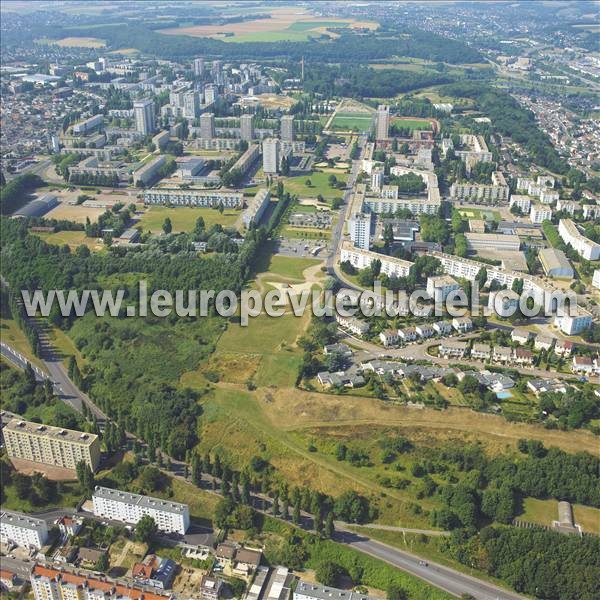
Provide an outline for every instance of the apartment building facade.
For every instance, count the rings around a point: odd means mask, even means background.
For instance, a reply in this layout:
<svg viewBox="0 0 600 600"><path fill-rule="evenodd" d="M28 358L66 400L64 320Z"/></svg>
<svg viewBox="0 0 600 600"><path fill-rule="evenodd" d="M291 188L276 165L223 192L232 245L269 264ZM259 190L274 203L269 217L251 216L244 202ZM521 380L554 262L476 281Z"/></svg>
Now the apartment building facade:
<svg viewBox="0 0 600 600"><path fill-rule="evenodd" d="M157 498L96 486L92 498L94 515L100 517L123 522L135 524L145 515L152 516L160 531L184 535L190 523L189 509L187 505Z"/></svg>
<svg viewBox="0 0 600 600"><path fill-rule="evenodd" d="M45 425L13 418L6 425L3 429L3 433L6 450L9 458L21 459L75 471L78 463L84 461L94 472L97 468L100 460L100 442L98 436L94 434Z"/></svg>
<svg viewBox="0 0 600 600"><path fill-rule="evenodd" d="M221 206L225 208L241 209L243 206L243 193L234 191L222 190L209 190L153 188L144 191L144 200L145 204L149 204L160 205L169 204L177 206L185 206L208 207L213 208Z"/></svg>
<svg viewBox="0 0 600 600"><path fill-rule="evenodd" d="M45 520L34 518L29 515L21 513L9 511L0 511L0 542L3 544L15 544L20 547L41 549L47 541L48 535L48 528Z"/></svg>

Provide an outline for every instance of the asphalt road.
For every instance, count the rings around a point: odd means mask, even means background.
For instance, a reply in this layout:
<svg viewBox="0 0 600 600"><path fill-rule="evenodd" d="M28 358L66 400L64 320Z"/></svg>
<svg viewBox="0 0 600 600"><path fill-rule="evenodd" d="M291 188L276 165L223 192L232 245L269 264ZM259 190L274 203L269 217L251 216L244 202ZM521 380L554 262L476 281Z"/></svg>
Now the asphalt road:
<svg viewBox="0 0 600 600"><path fill-rule="evenodd" d="M505 590L494 585L480 580L438 564L423 560L407 552L401 551L386 545L352 533L338 532L336 541L340 541L370 555L380 559L404 571L412 574L443 590L457 596L464 594L469 594L478 600L516 600L524 597L519 594Z"/></svg>

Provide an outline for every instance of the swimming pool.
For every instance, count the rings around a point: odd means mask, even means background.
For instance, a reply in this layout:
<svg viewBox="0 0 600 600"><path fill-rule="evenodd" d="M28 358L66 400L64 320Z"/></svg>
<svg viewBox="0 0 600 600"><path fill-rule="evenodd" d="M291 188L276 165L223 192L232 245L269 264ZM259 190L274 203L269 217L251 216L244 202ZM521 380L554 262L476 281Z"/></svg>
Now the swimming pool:
<svg viewBox="0 0 600 600"><path fill-rule="evenodd" d="M502 400L512 398L513 396L511 392L507 391L500 391L502 392L497 392L496 395L497 398Z"/></svg>

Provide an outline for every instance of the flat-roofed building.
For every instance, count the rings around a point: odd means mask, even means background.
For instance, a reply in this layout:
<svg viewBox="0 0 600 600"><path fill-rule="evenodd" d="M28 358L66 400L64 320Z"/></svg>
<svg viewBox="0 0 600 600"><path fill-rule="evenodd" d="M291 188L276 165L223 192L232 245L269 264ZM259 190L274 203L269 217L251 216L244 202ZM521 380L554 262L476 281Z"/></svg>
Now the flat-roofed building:
<svg viewBox="0 0 600 600"><path fill-rule="evenodd" d="M449 294L455 290L460 289L460 284L452 277L448 275L442 275L438 276L427 277L427 294L436 301L442 302L445 301Z"/></svg>
<svg viewBox="0 0 600 600"><path fill-rule="evenodd" d="M170 135L169 131L162 131L152 137L152 142L156 147L160 151L164 150L168 144L170 140Z"/></svg>
<svg viewBox="0 0 600 600"><path fill-rule="evenodd" d="M4 510L0 512L0 540L2 544L13 544L25 548L35 548L39 550L46 543L48 536L48 530L46 522L42 519L38 519L26 514Z"/></svg>
<svg viewBox="0 0 600 600"><path fill-rule="evenodd" d="M262 188L257 192L244 211L242 218L245 227L249 228L251 224L258 225L262 216L269 204L270 200L270 191L266 188Z"/></svg>
<svg viewBox="0 0 600 600"><path fill-rule="evenodd" d="M529 217L532 223L536 224L540 224L547 220L551 220L553 214L552 210L549 206L540 204L532 204L530 210Z"/></svg>
<svg viewBox="0 0 600 600"><path fill-rule="evenodd" d="M144 191L144 200L145 204L152 204L159 205L170 204L176 206L183 206L206 207L215 208L219 207L240 209L243 205L243 193L229 190L191 189L172 189L159 187L148 189Z"/></svg>
<svg viewBox="0 0 600 600"><path fill-rule="evenodd" d="M8 458L21 459L75 471L77 464L83 461L95 472L100 460L100 442L98 436L94 434L36 423L13 418L3 428L4 441Z"/></svg>
<svg viewBox="0 0 600 600"><path fill-rule="evenodd" d="M474 233L468 232L464 234L466 239L468 248L475 251L480 250L511 251L518 251L520 247L520 240L518 235L485 233Z"/></svg>
<svg viewBox="0 0 600 600"><path fill-rule="evenodd" d="M585 237L579 230L573 221L569 219L561 219L559 222L558 232L565 244L570 244L578 254L587 260L600 260L600 244Z"/></svg>
<svg viewBox="0 0 600 600"><path fill-rule="evenodd" d="M158 156L145 164L133 172L133 182L137 187L139 184L146 185L151 184L156 178L159 171L166 163L166 156Z"/></svg>
<svg viewBox="0 0 600 600"><path fill-rule="evenodd" d="M313 583L300 580L297 585L293 595L293 600L375 600L375 598L358 592L339 589L334 588L330 586L325 586L317 583Z"/></svg>
<svg viewBox="0 0 600 600"><path fill-rule="evenodd" d="M512 208L515 206L524 214L529 214L531 207L531 198L526 195L513 194L510 198L509 206Z"/></svg>
<svg viewBox="0 0 600 600"><path fill-rule="evenodd" d="M467 200L483 204L495 204L508 201L509 197L509 187L502 173L498 171L492 173L492 184L481 184L469 182L457 182L453 183L450 189L450 195L451 199Z"/></svg>
<svg viewBox="0 0 600 600"><path fill-rule="evenodd" d="M363 269L370 266L374 260L381 260L381 272L389 276L406 277L413 263L401 259L354 247L350 242L345 241L342 245L340 260L343 262L347 261L358 269Z"/></svg>
<svg viewBox="0 0 600 600"><path fill-rule="evenodd" d="M572 279L574 276L574 271L564 252L554 248L547 248L542 250L538 253L538 257L546 274L550 277L562 277Z"/></svg>
<svg viewBox="0 0 600 600"><path fill-rule="evenodd" d="M178 503L167 500L96 486L92 498L94 515L100 517L132 524L136 524L143 516L147 515L153 518L159 530L164 532L184 534L190 525L189 507L185 504Z"/></svg>
<svg viewBox="0 0 600 600"><path fill-rule="evenodd" d="M580 307L578 307L573 312L573 314L567 314L555 317L555 324L559 327L561 331L567 335L576 335L588 329L592 326L593 320L592 314Z"/></svg>
<svg viewBox="0 0 600 600"><path fill-rule="evenodd" d="M389 139L390 113L390 109L389 105L379 105L377 109L376 118L376 141L384 141Z"/></svg>

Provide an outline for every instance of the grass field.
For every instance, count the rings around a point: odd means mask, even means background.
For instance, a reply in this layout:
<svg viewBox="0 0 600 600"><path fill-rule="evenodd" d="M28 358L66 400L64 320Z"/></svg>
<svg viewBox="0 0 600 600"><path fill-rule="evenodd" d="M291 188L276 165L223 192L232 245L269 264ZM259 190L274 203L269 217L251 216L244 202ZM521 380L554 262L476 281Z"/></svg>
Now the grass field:
<svg viewBox="0 0 600 600"><path fill-rule="evenodd" d="M413 130L431 130L431 122L426 119L397 118L391 120L392 125L396 125L397 127L408 128L412 131Z"/></svg>
<svg viewBox="0 0 600 600"><path fill-rule="evenodd" d="M174 232L190 232L194 229L195 223L198 217L202 216L208 229L215 224L220 224L224 227L234 227L241 211L227 209L221 214L218 210L209 208L178 207L174 208L159 206L152 206L146 210L137 225L141 226L144 231L148 230L152 232L161 232L165 218L170 217Z"/></svg>
<svg viewBox="0 0 600 600"><path fill-rule="evenodd" d="M326 198L343 197L344 191L330 186L328 180L329 176L333 173L323 172L313 172L312 174L293 177L288 177L283 180L285 190L302 198L308 197L316 199L319 194ZM346 181L347 177L346 173L340 173L338 169L334 174L339 181ZM307 180L310 180L311 186L306 185Z"/></svg>
<svg viewBox="0 0 600 600"><path fill-rule="evenodd" d="M346 113L342 112L338 112L334 117L331 124L331 129L346 130L351 130L356 129L361 131L370 129L373 123L373 116L367 113L351 112Z"/></svg>
<svg viewBox="0 0 600 600"><path fill-rule="evenodd" d="M288 257L273 255L270 259L267 270L270 274L274 274L286 278L302 281L303 279L303 271L308 268L318 264L322 261L316 259Z"/></svg>
<svg viewBox="0 0 600 600"><path fill-rule="evenodd" d="M532 498L525 498L523 502L524 512L517 517L521 520L535 523L547 526L551 526L553 521L558 518L558 501L553 499L543 500ZM600 509L577 504L573 504L573 511L575 522L581 526L584 532L594 533L600 535Z"/></svg>
<svg viewBox="0 0 600 600"><path fill-rule="evenodd" d="M37 233L37 235L49 244L58 245L67 245L72 249L74 249L81 245L86 245L91 251L99 251L105 248L104 244L102 242L98 243L97 238L87 238L84 231L61 231L54 233Z"/></svg>

